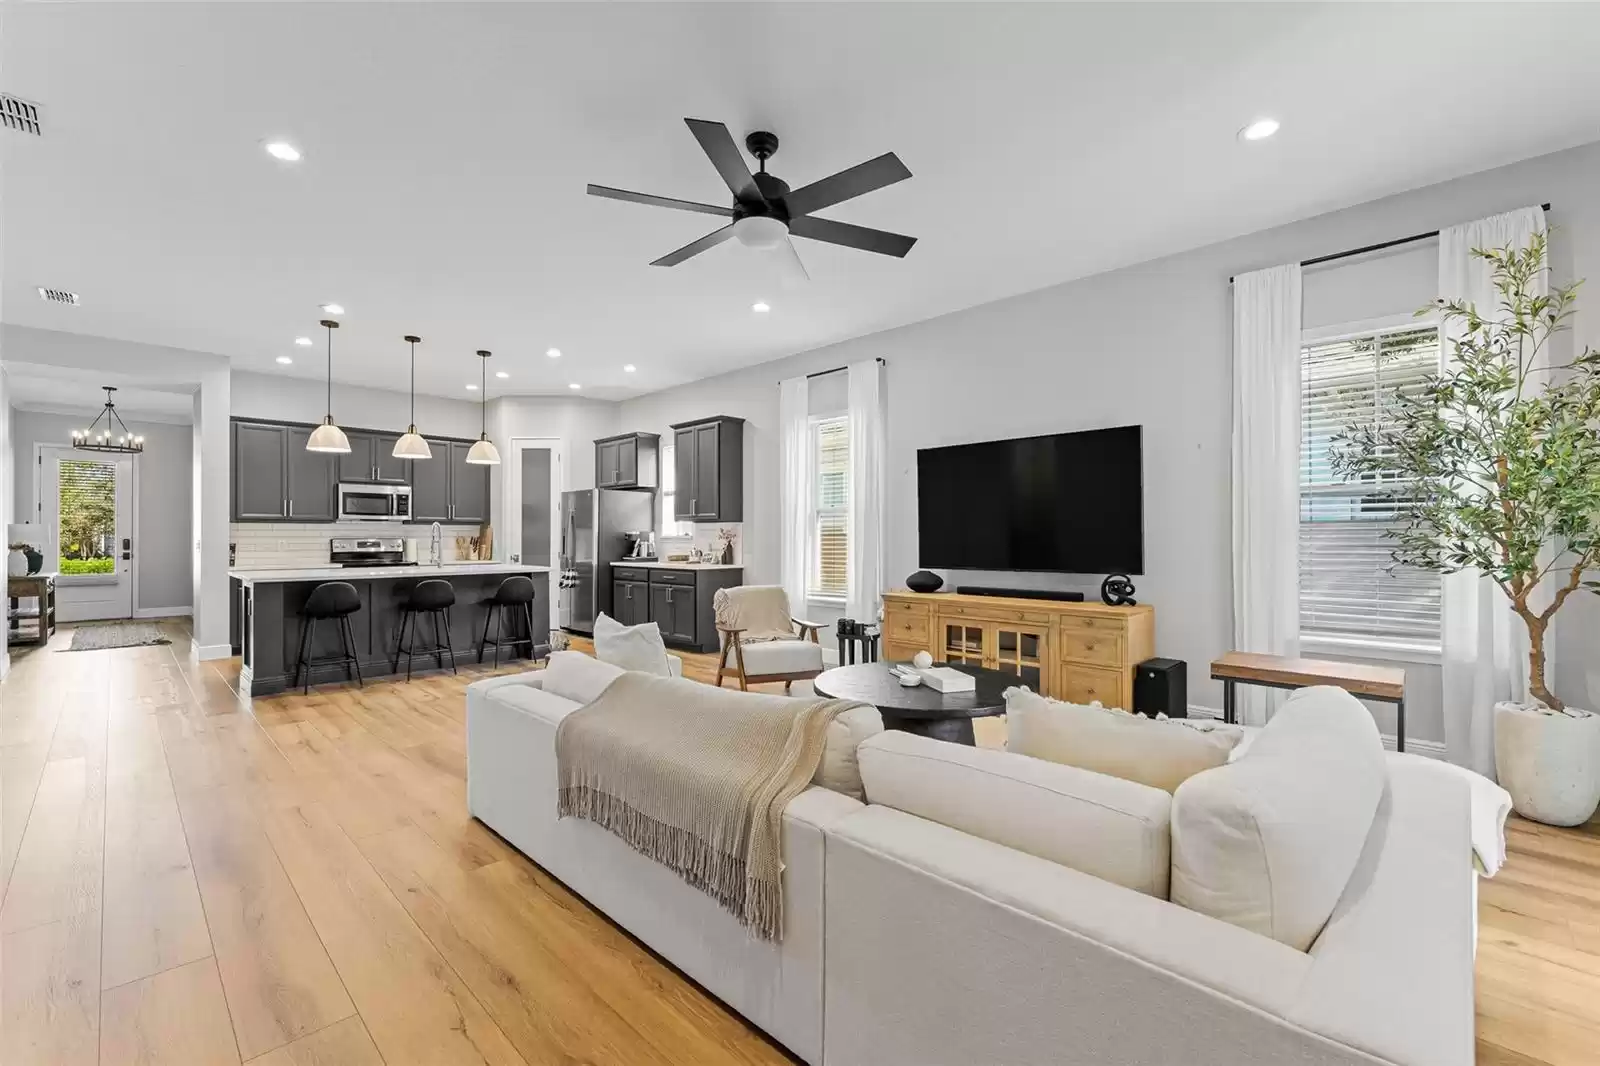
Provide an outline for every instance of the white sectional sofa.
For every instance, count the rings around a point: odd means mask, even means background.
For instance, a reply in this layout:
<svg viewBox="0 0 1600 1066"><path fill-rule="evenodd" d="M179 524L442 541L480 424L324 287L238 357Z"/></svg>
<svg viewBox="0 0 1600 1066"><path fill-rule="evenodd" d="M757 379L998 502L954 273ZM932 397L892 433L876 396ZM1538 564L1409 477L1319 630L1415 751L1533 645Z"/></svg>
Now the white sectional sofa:
<svg viewBox="0 0 1600 1066"><path fill-rule="evenodd" d="M1329 875L1311 830L1286 834L1246 773L1242 807L1258 820L1269 909L1294 905L1282 893L1306 872L1345 878L1326 922L1304 952L1251 928L1169 902L1167 892L1205 872L1171 864L1176 825L1185 863L1193 863L1203 804L1143 786L1006 752L980 751L880 729L858 730L853 738L869 803L817 786L795 798L784 815L785 927L782 943L759 942L709 899L590 823L555 819L554 725L608 683L598 671L578 686L560 677L552 693L539 673L478 682L468 689L469 800L473 815L812 1066L1029 1066L1061 1063L1154 1066L1354 1066L1466 1066L1473 1061L1473 878L1465 785L1411 761L1382 761L1380 793L1347 871ZM1322 803L1330 811L1361 806L1334 782Z"/></svg>

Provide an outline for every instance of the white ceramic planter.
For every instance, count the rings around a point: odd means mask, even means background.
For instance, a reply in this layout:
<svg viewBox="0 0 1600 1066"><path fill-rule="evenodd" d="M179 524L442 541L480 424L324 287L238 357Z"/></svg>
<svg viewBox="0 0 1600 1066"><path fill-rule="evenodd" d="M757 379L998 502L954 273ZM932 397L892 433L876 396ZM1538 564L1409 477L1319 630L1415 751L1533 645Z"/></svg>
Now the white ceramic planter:
<svg viewBox="0 0 1600 1066"><path fill-rule="evenodd" d="M1499 782L1511 795L1515 812L1524 817L1551 825L1572 826L1588 821L1600 805L1600 716L1584 711L1581 718L1503 701L1495 705L1495 744L1496 770Z"/></svg>

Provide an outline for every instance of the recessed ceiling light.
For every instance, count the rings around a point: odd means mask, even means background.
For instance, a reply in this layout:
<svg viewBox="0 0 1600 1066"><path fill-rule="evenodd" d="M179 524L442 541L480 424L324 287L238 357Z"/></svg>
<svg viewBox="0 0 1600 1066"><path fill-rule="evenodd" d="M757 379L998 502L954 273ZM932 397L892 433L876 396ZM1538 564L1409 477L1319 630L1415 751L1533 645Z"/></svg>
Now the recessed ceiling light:
<svg viewBox="0 0 1600 1066"><path fill-rule="evenodd" d="M552 347L547 349L545 354L550 358L560 358L562 354L561 350L558 348Z"/></svg>
<svg viewBox="0 0 1600 1066"><path fill-rule="evenodd" d="M283 365L291 365L293 361L291 357L287 356L279 356L275 359L277 363Z"/></svg>
<svg viewBox="0 0 1600 1066"><path fill-rule="evenodd" d="M764 301L758 301L752 305L752 311L758 313L766 313L771 310L770 305Z"/></svg>
<svg viewBox="0 0 1600 1066"><path fill-rule="evenodd" d="M477 391L479 387L476 383L469 383L465 386L468 391Z"/></svg>
<svg viewBox="0 0 1600 1066"><path fill-rule="evenodd" d="M1277 120L1270 118L1260 118L1247 125L1239 131L1239 137L1245 140L1255 141L1269 138L1279 130L1280 125Z"/></svg>
<svg viewBox="0 0 1600 1066"><path fill-rule="evenodd" d="M504 371L497 371L495 376L499 379L508 379L510 376L508 372Z"/></svg>
<svg viewBox="0 0 1600 1066"><path fill-rule="evenodd" d="M297 162L303 157L299 149L292 144L284 141L273 141L265 144L265 150L276 159L287 162Z"/></svg>
<svg viewBox="0 0 1600 1066"><path fill-rule="evenodd" d="M295 338L294 343L298 346L311 346L313 342L311 338L303 336Z"/></svg>
<svg viewBox="0 0 1600 1066"><path fill-rule="evenodd" d="M333 316L338 316L345 313L345 309L342 305L335 303L320 304L321 311Z"/></svg>
<svg viewBox="0 0 1600 1066"><path fill-rule="evenodd" d="M626 364L622 367L625 373L634 373L637 369L634 364Z"/></svg>
<svg viewBox="0 0 1600 1066"><path fill-rule="evenodd" d="M576 390L580 389L581 387L580 383L572 382L574 383L569 383L569 389Z"/></svg>

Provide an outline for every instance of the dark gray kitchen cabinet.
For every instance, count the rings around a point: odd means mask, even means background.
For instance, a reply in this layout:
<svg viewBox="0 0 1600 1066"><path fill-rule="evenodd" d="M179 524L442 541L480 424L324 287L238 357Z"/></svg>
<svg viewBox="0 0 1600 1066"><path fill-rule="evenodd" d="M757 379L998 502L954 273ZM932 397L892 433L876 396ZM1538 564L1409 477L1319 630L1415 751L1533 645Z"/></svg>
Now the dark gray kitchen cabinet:
<svg viewBox="0 0 1600 1066"><path fill-rule="evenodd" d="M374 464L376 481L403 483L409 481L411 460L396 458L392 453L399 438L399 434L377 434L372 437L374 444Z"/></svg>
<svg viewBox="0 0 1600 1066"><path fill-rule="evenodd" d="M351 445L351 451L338 457L338 476L340 481L349 482L385 481L403 483L409 479L408 461L395 458L392 453L399 435L350 431L347 435Z"/></svg>
<svg viewBox="0 0 1600 1066"><path fill-rule="evenodd" d="M613 582L613 618L625 625L632 626L650 621L649 586L645 581L617 580Z"/></svg>
<svg viewBox="0 0 1600 1066"><path fill-rule="evenodd" d="M655 489L659 483L659 435L646 433L631 433L595 440L596 455L595 485L599 488Z"/></svg>
<svg viewBox="0 0 1600 1066"><path fill-rule="evenodd" d="M411 464L410 481L412 489L412 508L413 522L449 522L451 518L451 441L428 439L433 458L415 461Z"/></svg>
<svg viewBox="0 0 1600 1066"><path fill-rule="evenodd" d="M708 522L742 522L743 436L744 420L727 416L718 417L673 425L675 450L674 465L676 480L674 499L674 518L681 521Z"/></svg>
<svg viewBox="0 0 1600 1066"><path fill-rule="evenodd" d="M233 469L232 474L232 518L236 521L261 521L286 520L288 513L288 474L284 441L286 426L235 422L232 426Z"/></svg>
<svg viewBox="0 0 1600 1066"><path fill-rule="evenodd" d="M451 521L461 523L484 523L489 521L490 499L490 466L465 462L472 445L464 442L450 442L447 453L450 472L449 508ZM436 452L436 460L443 457Z"/></svg>
<svg viewBox="0 0 1600 1066"><path fill-rule="evenodd" d="M302 427L286 427L283 436L287 473L287 516L291 521L332 522L336 517L337 454L307 452L306 447L312 430Z"/></svg>
<svg viewBox="0 0 1600 1066"><path fill-rule="evenodd" d="M682 644L695 644L697 640L695 613L695 601L696 591L693 586L654 584L650 587L651 603L650 615L660 630L664 640Z"/></svg>
<svg viewBox="0 0 1600 1066"><path fill-rule="evenodd" d="M720 638L716 628L713 601L718 590L739 585L744 581L741 568L686 567L681 569L669 568L653 568L649 570L649 620L656 623L666 643L705 652L717 652L720 647Z"/></svg>

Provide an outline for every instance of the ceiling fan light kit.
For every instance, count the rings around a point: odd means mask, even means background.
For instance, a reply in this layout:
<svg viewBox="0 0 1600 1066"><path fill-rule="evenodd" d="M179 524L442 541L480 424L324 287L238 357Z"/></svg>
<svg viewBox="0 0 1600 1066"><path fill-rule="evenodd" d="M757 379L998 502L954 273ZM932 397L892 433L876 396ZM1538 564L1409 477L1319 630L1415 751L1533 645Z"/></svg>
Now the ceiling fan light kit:
<svg viewBox="0 0 1600 1066"><path fill-rule="evenodd" d="M752 174L725 124L689 118L684 120L733 195L733 206L725 207L590 184L586 189L590 195L729 218L730 223L652 262L656 266L675 266L735 236L743 246L782 254L787 275L801 281L808 277L790 238L797 236L896 257L904 257L916 242L916 238L816 217L812 213L911 177L909 169L891 152L795 190L766 170L766 161L778 151L778 136L766 131L754 131L745 138L745 147L761 166Z"/></svg>
<svg viewBox="0 0 1600 1066"><path fill-rule="evenodd" d="M141 454L145 445L143 436L131 432L116 412L113 397L116 387L102 386L107 395L103 409L88 429L72 430L73 447L81 450L125 454ZM106 424L101 428L102 419Z"/></svg>
<svg viewBox="0 0 1600 1066"><path fill-rule="evenodd" d="M345 454L352 450L347 437L340 427L334 423L331 413L331 341L333 330L338 328L339 323L331 319L323 319L320 323L327 331L327 412L323 423L315 428L307 440L306 450L312 452Z"/></svg>
<svg viewBox="0 0 1600 1066"><path fill-rule="evenodd" d="M393 457L405 460L424 460L431 459L431 449L426 440L418 434L415 422L415 346L422 338L412 335L406 335L403 339L410 345L410 422L407 432L397 440L392 452Z"/></svg>
<svg viewBox="0 0 1600 1066"><path fill-rule="evenodd" d="M465 459L467 463L477 465L498 465L501 461L497 448L486 436L486 372L487 362L492 353L486 350L480 350L476 353L480 358L481 377L480 394L480 438L471 446Z"/></svg>

